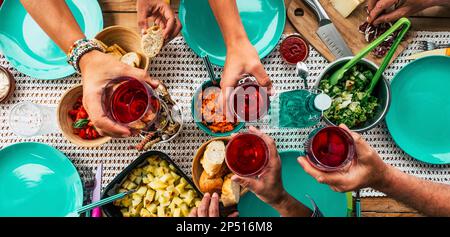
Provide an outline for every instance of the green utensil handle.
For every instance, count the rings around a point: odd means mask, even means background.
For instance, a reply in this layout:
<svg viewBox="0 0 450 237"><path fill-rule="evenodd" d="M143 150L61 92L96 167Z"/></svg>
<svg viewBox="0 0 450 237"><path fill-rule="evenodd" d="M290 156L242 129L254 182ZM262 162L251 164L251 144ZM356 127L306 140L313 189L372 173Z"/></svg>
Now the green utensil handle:
<svg viewBox="0 0 450 237"><path fill-rule="evenodd" d="M83 206L77 209L76 212L79 214L89 211L97 207L99 207L120 199L124 198L124 197L133 192L135 191L133 190L131 191L125 192L117 194L90 204Z"/></svg>
<svg viewBox="0 0 450 237"><path fill-rule="evenodd" d="M404 26L401 32L395 41L384 60L380 68L375 75L370 86L368 91L372 92L372 91L384 70L387 66L404 36L405 36L411 25L411 22L406 18L401 18L388 30L382 35L375 40L362 50L356 55L331 77L330 82L331 85L336 85L341 78L342 78L344 73L355 65L365 56L373 50L383 42L392 34L402 26Z"/></svg>
<svg viewBox="0 0 450 237"><path fill-rule="evenodd" d="M386 33L391 32L393 32L392 33L398 29L399 29L402 25L403 27L400 33L395 40L391 48L374 76L372 80L369 88L366 93L366 94L370 95L374 89L382 74L385 70L386 68L389 64L397 49L400 44L411 26L411 22L406 18L401 18L401 19L397 21L395 25L388 31L379 38L384 37L383 40L389 36L390 34L386 35Z"/></svg>

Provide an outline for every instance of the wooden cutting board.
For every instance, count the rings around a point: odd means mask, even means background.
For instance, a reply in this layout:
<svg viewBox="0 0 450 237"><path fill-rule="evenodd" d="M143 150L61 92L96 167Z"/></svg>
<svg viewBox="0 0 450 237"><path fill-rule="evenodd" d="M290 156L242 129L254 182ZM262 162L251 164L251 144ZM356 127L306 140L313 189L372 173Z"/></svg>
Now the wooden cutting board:
<svg viewBox="0 0 450 237"><path fill-rule="evenodd" d="M311 11L309 7L302 2L302 0L292 0L287 11L287 15L291 23L302 36L306 40L322 55L329 61L333 61L337 58L330 52L325 44L321 40L316 33L319 25L316 15ZM368 44L365 40L364 35L359 32L359 26L367 19L367 13L365 9L365 4L362 4L347 18L342 17L339 12L336 11L328 0L319 0L331 19L332 21L339 31L349 47L352 50L353 54L357 54L361 49L365 48ZM411 31L398 48L391 62L405 49L411 40ZM380 65L384 58L376 58L371 53L365 57L379 65ZM296 16L294 12L297 9L303 9L303 16Z"/></svg>

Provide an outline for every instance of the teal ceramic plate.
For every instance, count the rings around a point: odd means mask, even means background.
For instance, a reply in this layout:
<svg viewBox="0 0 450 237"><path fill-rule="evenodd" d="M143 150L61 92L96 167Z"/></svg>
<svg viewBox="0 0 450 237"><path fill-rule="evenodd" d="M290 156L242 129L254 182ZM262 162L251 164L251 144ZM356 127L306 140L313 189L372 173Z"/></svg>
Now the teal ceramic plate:
<svg viewBox="0 0 450 237"><path fill-rule="evenodd" d="M210 58L212 63L220 66L224 65L226 53L225 44L220 30L207 0L182 0L179 9L179 14L180 20L183 26L182 31L183 36L187 43L196 54L200 56L205 51ZM267 56L276 46L283 32L286 19L286 13L284 0L237 0L237 3L241 18L249 39L258 51L260 58Z"/></svg>
<svg viewBox="0 0 450 237"><path fill-rule="evenodd" d="M450 98L449 94L450 86L450 57L442 56L431 56L416 60L403 68L394 78L391 84L392 96L391 106L386 118L388 128L395 142L407 153L411 156L423 162L434 164L450 164Z"/></svg>
<svg viewBox="0 0 450 237"><path fill-rule="evenodd" d="M0 216L13 217L61 217L70 215L76 208L81 207L83 199L83 192L81 180L75 168L67 157L62 153L53 147L39 143L18 143L0 150L0 194Z"/></svg>
<svg viewBox="0 0 450 237"><path fill-rule="evenodd" d="M282 165L282 178L286 191L298 200L310 208L313 208L310 200L304 195L309 195L315 202L326 218L327 217L348 217L352 210L352 198L350 193L338 193L333 191L326 185L318 183L315 179L306 173L304 171L298 163L296 159L304 153L296 151L290 151L288 152L281 152L280 154ZM279 213L274 209L260 200L253 193L249 192L241 198L238 207L239 213L241 217L280 217Z"/></svg>
<svg viewBox="0 0 450 237"><path fill-rule="evenodd" d="M72 66L67 63L65 53L45 34L31 17L25 10L19 1L15 0L5 0L0 9L0 50L6 57L9 62L19 71L31 77L41 79L59 79L70 75L75 72ZM87 0L66 0L67 3L80 26L83 31L88 38L93 38L103 27L103 20L101 10L97 1Z"/></svg>

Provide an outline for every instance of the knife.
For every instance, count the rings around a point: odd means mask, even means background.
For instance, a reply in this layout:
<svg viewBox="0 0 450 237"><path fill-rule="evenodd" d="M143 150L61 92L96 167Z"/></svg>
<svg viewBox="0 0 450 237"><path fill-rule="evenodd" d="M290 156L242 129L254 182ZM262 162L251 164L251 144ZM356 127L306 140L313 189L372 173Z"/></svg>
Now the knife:
<svg viewBox="0 0 450 237"><path fill-rule="evenodd" d="M102 163L100 163L97 168L95 178L95 184L92 199L92 203L96 202L100 200L101 196L102 179L103 167ZM92 217L101 217L102 215L100 207L96 207L98 208L93 209L92 213Z"/></svg>
<svg viewBox="0 0 450 237"><path fill-rule="evenodd" d="M420 58L427 56L435 55L439 55L450 56L450 48L446 48L442 49L439 49L428 51L423 52L412 55L406 58L408 60L412 60Z"/></svg>
<svg viewBox="0 0 450 237"><path fill-rule="evenodd" d="M353 56L353 54L349 47L346 44L341 35L331 20L322 6L318 0L303 0L303 2L311 8L316 15L319 21L319 28L316 32L319 37L332 53L332 54L338 58L349 56Z"/></svg>

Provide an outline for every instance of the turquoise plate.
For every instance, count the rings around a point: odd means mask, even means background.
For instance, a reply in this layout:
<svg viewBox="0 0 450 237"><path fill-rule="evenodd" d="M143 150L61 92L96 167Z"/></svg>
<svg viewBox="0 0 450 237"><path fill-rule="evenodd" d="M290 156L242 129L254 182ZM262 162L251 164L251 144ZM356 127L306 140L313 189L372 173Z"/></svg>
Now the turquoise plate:
<svg viewBox="0 0 450 237"><path fill-rule="evenodd" d="M387 126L395 142L409 155L421 161L432 164L450 164L450 98L449 94L450 86L450 57L442 56L430 56L414 61L400 70L393 80L391 84L392 97L391 106L386 118Z"/></svg>
<svg viewBox="0 0 450 237"><path fill-rule="evenodd" d="M45 34L31 17L25 10L19 1L15 0L5 0L0 9L0 50L6 57L9 62L19 71L31 77L41 79L59 79L71 75L76 71L66 61L66 54ZM87 0L66 0L67 3L80 26L83 31L88 38L93 38L103 27L103 21L101 9L97 1Z"/></svg>
<svg viewBox="0 0 450 237"><path fill-rule="evenodd" d="M297 158L303 154L302 152L294 151L287 152L281 152L280 155L282 163L282 178L284 186L288 193L307 206L312 209L313 207L310 200L305 196L308 195L314 200L321 211L326 217L346 217L350 215L352 211L352 200L351 193L338 193L333 191L326 185L318 183L314 178L307 174L297 162ZM249 192L241 198L238 207L239 213L241 217L279 217L280 215L277 211L257 198L253 193Z"/></svg>
<svg viewBox="0 0 450 237"><path fill-rule="evenodd" d="M53 147L39 143L19 143L3 148L0 152L0 194L0 216L7 217L58 217L69 216L76 208L81 207L83 200L83 190L81 180L75 168L68 158L62 153Z"/></svg>
<svg viewBox="0 0 450 237"><path fill-rule="evenodd" d="M207 0L182 0L179 9L179 14L180 20L183 26L182 30L182 34L187 43L196 54L200 56L205 51L210 58L212 63L220 66L224 65L226 53L226 47L221 32L210 7ZM286 20L286 12L284 0L237 0L237 3L241 18L249 39L258 51L260 58L267 56L276 46L283 32Z"/></svg>

